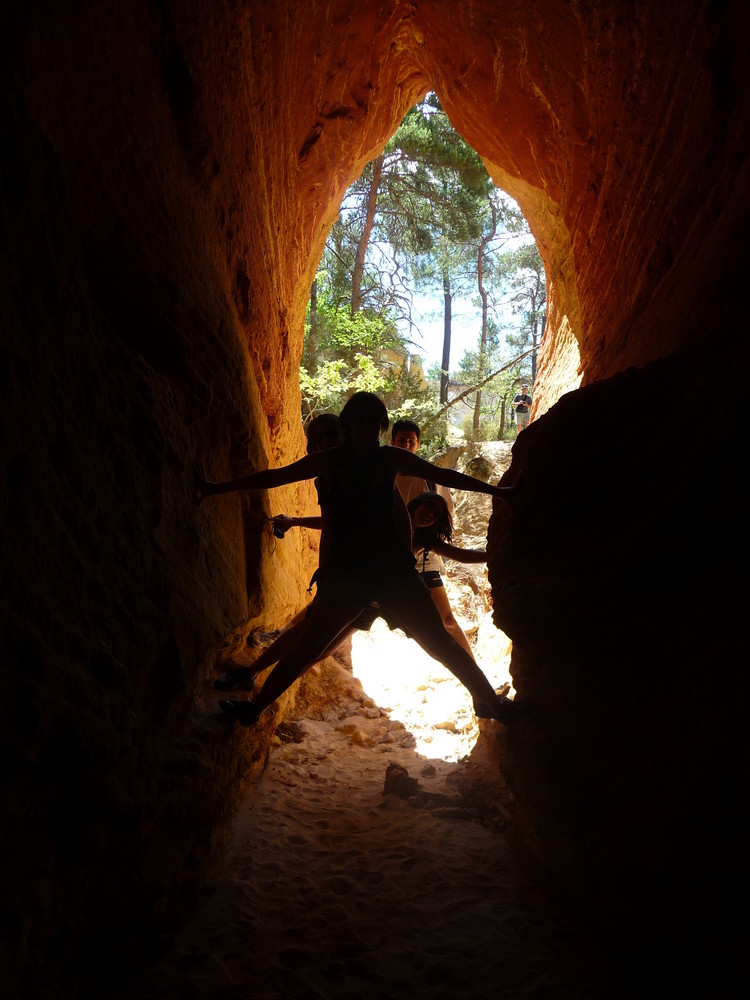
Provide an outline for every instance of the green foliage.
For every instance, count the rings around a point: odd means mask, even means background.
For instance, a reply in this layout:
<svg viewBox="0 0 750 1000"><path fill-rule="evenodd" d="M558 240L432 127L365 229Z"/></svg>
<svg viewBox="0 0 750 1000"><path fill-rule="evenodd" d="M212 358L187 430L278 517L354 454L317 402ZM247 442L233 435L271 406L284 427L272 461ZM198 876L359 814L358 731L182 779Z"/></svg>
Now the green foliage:
<svg viewBox="0 0 750 1000"><path fill-rule="evenodd" d="M406 363L409 352L396 326L388 317L361 311L352 316L347 308L337 308L319 293L315 317L316 333L314 339L309 335L312 318L309 308L300 374L300 383L304 407L303 419L307 420L321 412L339 412L346 400L356 391L371 391L381 396L389 407L409 396L418 397L423 391L416 377L407 370Z"/></svg>
<svg viewBox="0 0 750 1000"><path fill-rule="evenodd" d="M401 349L403 345L403 338L399 336L396 326L385 318L361 311L353 316L346 310L334 308L330 303L324 302L318 308L318 323L326 332L324 352L350 358L359 353L371 354L388 349Z"/></svg>
<svg viewBox="0 0 750 1000"><path fill-rule="evenodd" d="M505 437L512 437L515 423L508 419L508 406L516 392L519 383L528 377L528 357L507 367L504 345L496 345L489 355L488 372L498 371L497 375L482 384L479 431L474 434L471 417L463 417L461 428L468 440L494 440L499 439L502 427ZM454 379L459 385L470 386L478 383L480 361L478 352L465 352ZM471 393L465 398L468 405L473 406L476 394ZM506 414L503 422L503 410Z"/></svg>
<svg viewBox="0 0 750 1000"><path fill-rule="evenodd" d="M427 285L442 281L443 272L454 274L454 282L460 280L465 270L471 271L472 245L481 238L487 198L493 186L480 157L453 129L436 96L429 94L423 103L411 109L379 158L382 173L377 193L377 203L361 287L364 305L375 312L389 307L397 317L409 316L413 283ZM331 301L340 306L349 299L357 246L365 224L375 160L346 193L339 217L329 235L321 267L329 279Z"/></svg>
<svg viewBox="0 0 750 1000"><path fill-rule="evenodd" d="M528 233L525 219L513 202L494 188L479 156L453 129L435 94L408 112L392 140L349 189L327 241L316 282L315 310L309 312L301 371L301 385L306 418L321 411L337 411L354 391L366 389L382 395L393 418L408 417L428 429L423 440L424 454L446 441L447 420L434 418L441 408L436 388L440 370L431 370L428 390L408 370L411 305L415 287L434 288L442 300L444 282L453 295L477 289L478 253L482 246L483 289L490 308L486 330L486 348L469 353L461 360L457 377L464 384L476 384L506 360L540 339L544 313L544 274L535 244L519 247L515 238ZM504 398L520 377L534 378L528 361L482 386L480 418L496 432ZM501 303L506 302L520 323L500 324Z"/></svg>
<svg viewBox="0 0 750 1000"><path fill-rule="evenodd" d="M473 420L471 415L467 414L461 419L461 429L464 436L467 441L476 441L480 442L498 440L500 432L500 426L499 422L495 422L489 415L483 414L484 418L480 422L478 433L474 435L473 426Z"/></svg>
<svg viewBox="0 0 750 1000"><path fill-rule="evenodd" d="M541 338L546 310L546 280L542 261L536 244L532 243L504 252L496 262L496 280L500 281L507 290L509 303L513 314L519 321L506 333L506 342L512 351L521 351L527 347L536 346Z"/></svg>

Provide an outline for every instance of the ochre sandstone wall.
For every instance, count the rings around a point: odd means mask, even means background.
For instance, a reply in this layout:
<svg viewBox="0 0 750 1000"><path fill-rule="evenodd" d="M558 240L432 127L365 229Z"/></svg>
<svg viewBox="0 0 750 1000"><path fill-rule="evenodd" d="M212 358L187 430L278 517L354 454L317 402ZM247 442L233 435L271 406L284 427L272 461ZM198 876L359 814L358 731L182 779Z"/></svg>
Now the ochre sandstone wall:
<svg viewBox="0 0 750 1000"><path fill-rule="evenodd" d="M328 228L344 192L422 94L435 88L459 131L482 154L494 179L520 201L539 242L548 274L549 319L535 392L535 421L515 448L512 476L523 468L517 512L498 511L492 523L490 568L498 620L514 643L514 678L534 713L499 739L506 773L517 794L520 846L532 870L646 959L690 952L699 970L716 966L731 979L746 859L747 795L740 757L748 681L742 665L746 493L739 481L745 438L747 336L743 291L748 227L746 4L453 0L303 0L295 5L132 1L115 4L32 4L3 15L3 262L4 544L2 751L4 769L3 982L32 996L88 989L98 964L137 951L144 921L168 918L216 856L243 779L256 774L266 754L269 728L238 733L215 715L207 678L224 636L278 626L301 604L316 552L299 538L273 546L265 513L314 508L309 486L195 505L195 472L217 478L294 459L303 449L297 380L305 305Z"/></svg>

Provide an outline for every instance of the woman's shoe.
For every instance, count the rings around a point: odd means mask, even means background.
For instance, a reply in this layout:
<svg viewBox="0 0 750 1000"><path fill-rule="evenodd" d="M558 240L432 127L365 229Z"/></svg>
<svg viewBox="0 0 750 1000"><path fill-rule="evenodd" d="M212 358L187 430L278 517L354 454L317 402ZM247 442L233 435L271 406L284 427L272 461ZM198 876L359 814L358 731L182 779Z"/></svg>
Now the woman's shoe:
<svg viewBox="0 0 750 1000"><path fill-rule="evenodd" d="M473 710L476 717L480 719L490 719L494 717L492 710L486 702L481 702L474 698L473 703Z"/></svg>
<svg viewBox="0 0 750 1000"><path fill-rule="evenodd" d="M222 711L229 715L246 728L256 724L261 714L257 709L254 702L248 701L222 700L219 704Z"/></svg>
<svg viewBox="0 0 750 1000"><path fill-rule="evenodd" d="M473 704L475 715L481 719L493 719L507 725L511 725L527 715L528 711L523 705L503 696L499 696L493 705L475 700Z"/></svg>
<svg viewBox="0 0 750 1000"><path fill-rule="evenodd" d="M493 716L496 720L506 725L511 725L519 721L529 714L529 708L524 704L505 697L499 697L494 707Z"/></svg>
<svg viewBox="0 0 750 1000"><path fill-rule="evenodd" d="M250 667L239 667L221 676L214 681L214 689L222 691L228 691L237 690L252 691L254 687L256 674Z"/></svg>

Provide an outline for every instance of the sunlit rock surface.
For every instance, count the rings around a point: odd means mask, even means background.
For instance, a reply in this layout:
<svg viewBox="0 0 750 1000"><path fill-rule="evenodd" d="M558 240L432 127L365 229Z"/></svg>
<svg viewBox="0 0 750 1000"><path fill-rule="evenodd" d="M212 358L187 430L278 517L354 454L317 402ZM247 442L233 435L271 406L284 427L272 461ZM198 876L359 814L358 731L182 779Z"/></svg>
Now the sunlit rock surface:
<svg viewBox="0 0 750 1000"><path fill-rule="evenodd" d="M216 716L210 670L226 636L279 625L303 602L316 551L302 536L274 544L265 515L315 509L310 485L195 504L194 475L220 478L302 455L298 380L305 303L326 235L343 193L421 95L435 88L458 129L525 210L546 262L550 314L535 394L535 420L515 448L512 476L523 468L515 514L499 511L490 529L490 571L498 623L514 642L514 684L535 713L499 743L517 799L521 846L532 870L644 955L661 938L663 958L687 949L700 970L715 966L731 979L746 865L747 795L739 757L747 697L743 621L746 494L739 484L745 438L747 344L744 293L748 221L746 4L662 5L464 2L132 3L35 6L4 15L3 269L4 515L3 686L5 982L37 995L87 988L99 962L137 953L144 921L171 916L212 861L245 776L261 768L269 733L240 734Z"/></svg>

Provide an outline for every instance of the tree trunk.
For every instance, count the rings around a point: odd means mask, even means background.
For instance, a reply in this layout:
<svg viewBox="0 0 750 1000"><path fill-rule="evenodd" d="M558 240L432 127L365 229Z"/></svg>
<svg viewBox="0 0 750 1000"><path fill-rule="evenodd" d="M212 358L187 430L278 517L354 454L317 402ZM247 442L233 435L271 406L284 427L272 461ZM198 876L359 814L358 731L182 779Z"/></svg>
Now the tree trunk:
<svg viewBox="0 0 750 1000"><path fill-rule="evenodd" d="M443 276L444 300L444 331L440 386L440 401L442 405L448 403L448 391L450 360L451 340L451 309L452 297L450 275L448 271L444 269Z"/></svg>
<svg viewBox="0 0 750 1000"><path fill-rule="evenodd" d="M374 223L377 206L377 199L386 155L382 154L373 163L373 171L368 194L364 226L358 242L352 277L351 310L352 317L359 312L362 306L362 283L366 254Z"/></svg>
<svg viewBox="0 0 750 1000"><path fill-rule="evenodd" d="M479 245L477 261L477 282L482 304L482 317L479 350L479 366L477 376L477 383L481 386L488 367L487 355L488 299L483 282L483 259L485 248L495 236L497 225L497 213L494 203L490 200L492 215L492 229L482 240ZM476 393L472 427L472 440L479 440L479 429L482 393L481 388L478 388Z"/></svg>
<svg viewBox="0 0 750 1000"><path fill-rule="evenodd" d="M309 330L307 336L307 356L309 364L309 370L310 374L314 374L317 369L318 337L317 296L318 291L317 278L312 283L310 295L309 314Z"/></svg>
<svg viewBox="0 0 750 1000"><path fill-rule="evenodd" d="M423 435L427 429L431 427L452 407L456 405L473 392L479 386L472 386L456 394L453 398L444 405L431 417L427 418L422 427ZM529 349L505 364L498 369L489 373L485 378L484 383L485 384L502 373L507 371L530 355L532 349Z"/></svg>
<svg viewBox="0 0 750 1000"><path fill-rule="evenodd" d="M537 355L538 347L544 335L544 331L546 322L546 311L541 318L541 332L537 339L537 325L536 320L534 325L533 340L533 351L531 357L532 379L532 386L536 380L537 370Z"/></svg>

